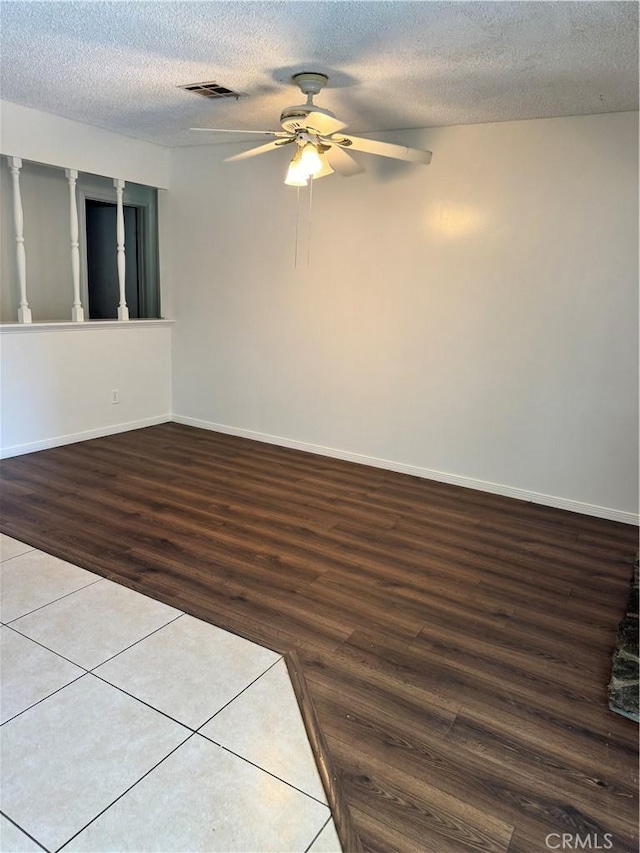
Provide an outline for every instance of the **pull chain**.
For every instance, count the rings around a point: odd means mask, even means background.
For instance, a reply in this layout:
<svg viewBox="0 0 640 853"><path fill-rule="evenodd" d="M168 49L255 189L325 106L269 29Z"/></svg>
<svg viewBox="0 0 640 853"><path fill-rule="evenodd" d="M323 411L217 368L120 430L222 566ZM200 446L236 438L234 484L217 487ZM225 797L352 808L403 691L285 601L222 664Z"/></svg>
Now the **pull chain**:
<svg viewBox="0 0 640 853"><path fill-rule="evenodd" d="M309 180L309 200L308 223L307 267L308 269L310 265L311 230L312 220L311 214L312 212L313 183L314 185L313 176Z"/></svg>
<svg viewBox="0 0 640 853"><path fill-rule="evenodd" d="M313 178L309 178L309 201L308 216L307 249L307 269L310 265L311 226L312 219L311 215L312 211L313 189ZM299 242L300 208L300 186L297 187L296 212L295 239L294 258L294 269L297 269L298 252Z"/></svg>
<svg viewBox="0 0 640 853"><path fill-rule="evenodd" d="M299 224L300 202L300 187L297 187L296 217L295 238L294 261L294 269L297 269L298 245Z"/></svg>

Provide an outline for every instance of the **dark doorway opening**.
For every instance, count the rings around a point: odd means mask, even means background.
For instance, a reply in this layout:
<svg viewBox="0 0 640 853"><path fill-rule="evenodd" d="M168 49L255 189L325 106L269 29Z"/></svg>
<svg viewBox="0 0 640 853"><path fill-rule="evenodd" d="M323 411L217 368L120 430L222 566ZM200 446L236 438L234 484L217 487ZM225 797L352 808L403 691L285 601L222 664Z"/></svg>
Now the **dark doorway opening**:
<svg viewBox="0 0 640 853"><path fill-rule="evenodd" d="M120 299L117 266L117 205L112 203L86 199L87 277L89 319L117 319L117 311ZM130 318L135 319L140 317L140 292L142 273L141 211L133 205L124 205L125 245L126 268L125 277L125 295Z"/></svg>

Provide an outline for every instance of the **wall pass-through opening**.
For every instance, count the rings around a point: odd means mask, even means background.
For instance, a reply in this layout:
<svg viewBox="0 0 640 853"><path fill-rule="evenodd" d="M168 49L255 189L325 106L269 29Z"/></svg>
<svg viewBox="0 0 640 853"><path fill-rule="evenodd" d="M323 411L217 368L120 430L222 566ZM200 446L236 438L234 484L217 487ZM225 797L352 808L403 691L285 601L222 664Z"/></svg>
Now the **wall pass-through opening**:
<svg viewBox="0 0 640 853"><path fill-rule="evenodd" d="M81 269L81 283L87 320L117 320L120 301L120 288L118 272L117 207L113 183L97 176L82 176L79 185L79 213L84 225L80 237ZM133 183L125 183L123 200L125 273L125 296L129 319L161 318L158 264L158 223L157 190Z"/></svg>
<svg viewBox="0 0 640 853"><path fill-rule="evenodd" d="M117 319L119 296L116 243L117 231L117 204L87 198L85 203L86 217L87 273L89 319ZM124 217L126 260L125 293L130 318L135 319L141 317L140 308L141 298L140 287L143 274L143 265L141 227L141 209L131 205L124 205Z"/></svg>

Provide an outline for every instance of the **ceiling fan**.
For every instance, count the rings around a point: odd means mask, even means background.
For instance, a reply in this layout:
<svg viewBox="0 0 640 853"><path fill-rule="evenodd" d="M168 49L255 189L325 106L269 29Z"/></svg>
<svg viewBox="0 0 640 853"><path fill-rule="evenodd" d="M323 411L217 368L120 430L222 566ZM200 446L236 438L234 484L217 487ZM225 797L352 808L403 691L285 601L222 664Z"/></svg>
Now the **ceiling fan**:
<svg viewBox="0 0 640 853"><path fill-rule="evenodd" d="M202 132L246 133L276 137L271 141L227 158L227 162L242 160L294 143L294 154L285 179L286 184L292 186L306 186L310 180L316 180L335 172L348 177L364 170L348 152L353 150L424 165L429 164L432 156L431 152L380 141L344 134L347 125L328 110L317 106L313 102L313 97L319 93L328 81L327 75L315 72L303 72L293 75L292 79L307 98L306 103L285 108L280 116L281 130L275 131L222 129L218 128L190 128Z"/></svg>

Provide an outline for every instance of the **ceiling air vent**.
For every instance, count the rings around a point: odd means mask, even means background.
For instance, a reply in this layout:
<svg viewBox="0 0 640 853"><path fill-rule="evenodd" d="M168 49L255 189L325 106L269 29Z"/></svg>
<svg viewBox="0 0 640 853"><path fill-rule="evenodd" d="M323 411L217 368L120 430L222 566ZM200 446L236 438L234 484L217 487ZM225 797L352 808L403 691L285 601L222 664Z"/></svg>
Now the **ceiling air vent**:
<svg viewBox="0 0 640 853"><path fill-rule="evenodd" d="M241 97L246 96L245 93L237 92L226 87L222 86L215 82L202 82L198 83L184 85L178 87L210 99L231 98L239 99Z"/></svg>

